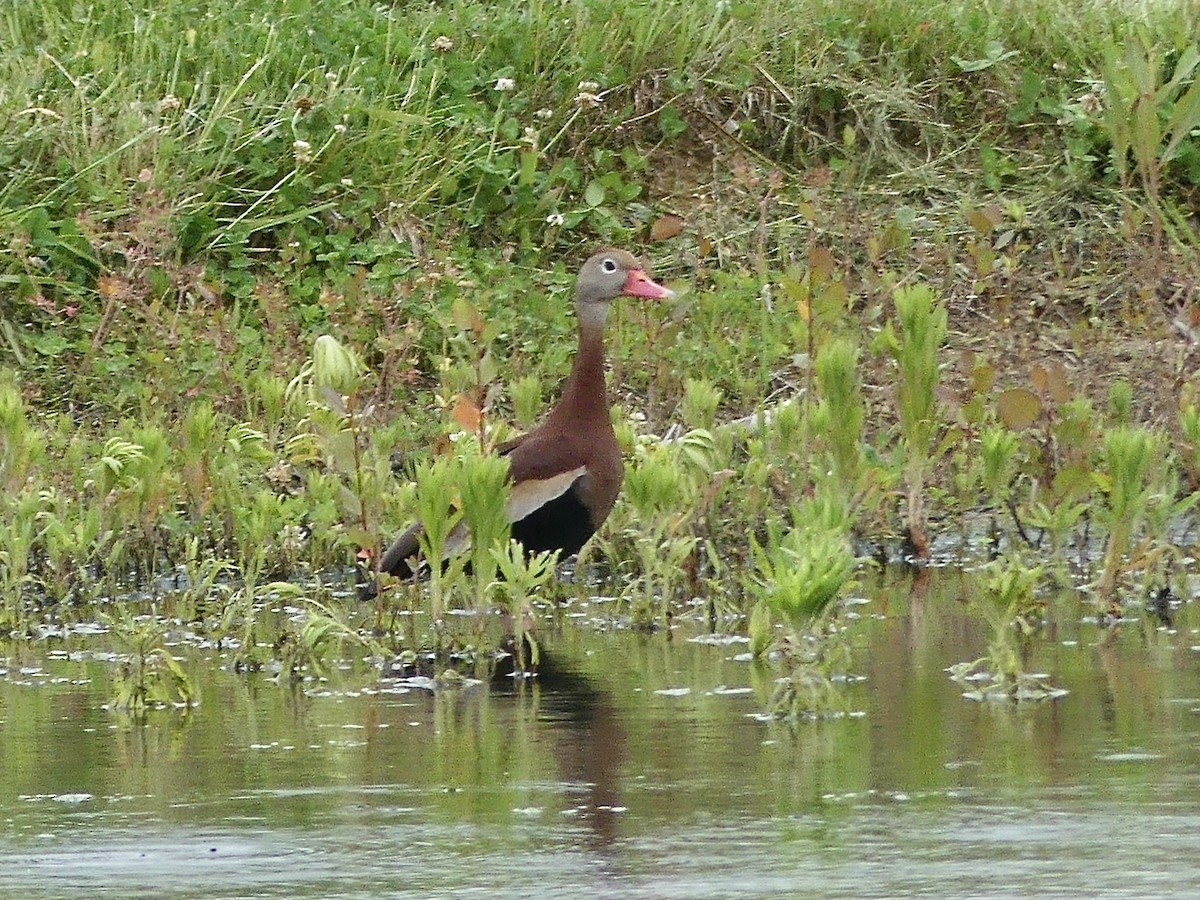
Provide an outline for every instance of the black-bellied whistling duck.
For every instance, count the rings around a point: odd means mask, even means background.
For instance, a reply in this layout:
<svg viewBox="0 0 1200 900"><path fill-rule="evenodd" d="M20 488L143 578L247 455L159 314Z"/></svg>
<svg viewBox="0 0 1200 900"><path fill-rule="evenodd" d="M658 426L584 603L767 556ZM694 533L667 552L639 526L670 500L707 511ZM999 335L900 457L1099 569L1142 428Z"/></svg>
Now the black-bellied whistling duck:
<svg viewBox="0 0 1200 900"><path fill-rule="evenodd" d="M528 553L558 549L563 557L577 553L605 520L615 504L623 479L623 460L610 418L605 381L604 326L611 301L622 295L651 299L670 298L674 294L649 278L633 254L617 249L604 249L592 255L580 269L575 290L575 307L578 320L578 351L560 400L539 427L498 447L498 452L509 459L512 488L508 509L513 538L521 542ZM392 543L381 559L379 571L410 578L419 549L420 524L411 526Z"/></svg>

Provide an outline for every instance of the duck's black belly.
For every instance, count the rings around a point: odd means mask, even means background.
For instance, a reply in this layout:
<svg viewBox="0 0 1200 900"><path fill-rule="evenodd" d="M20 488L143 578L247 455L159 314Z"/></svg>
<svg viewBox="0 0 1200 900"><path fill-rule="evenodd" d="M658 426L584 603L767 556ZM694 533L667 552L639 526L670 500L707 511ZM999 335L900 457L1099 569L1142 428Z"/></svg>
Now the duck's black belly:
<svg viewBox="0 0 1200 900"><path fill-rule="evenodd" d="M579 483L577 482L563 494L543 505L512 525L512 537L521 542L527 553L555 550L561 550L561 559L578 552L595 531L591 515L579 496Z"/></svg>

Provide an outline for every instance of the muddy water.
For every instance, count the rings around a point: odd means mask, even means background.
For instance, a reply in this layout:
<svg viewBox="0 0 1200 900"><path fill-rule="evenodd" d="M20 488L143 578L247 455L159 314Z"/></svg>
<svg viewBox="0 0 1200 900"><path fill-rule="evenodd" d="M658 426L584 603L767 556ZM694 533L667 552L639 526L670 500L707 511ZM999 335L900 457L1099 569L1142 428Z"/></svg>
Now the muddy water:
<svg viewBox="0 0 1200 900"><path fill-rule="evenodd" d="M1108 635L1082 622L1077 600L1055 606L1052 626L1027 663L1071 692L1060 700L1017 707L967 701L943 668L983 655L987 633L960 600L972 587L964 576L934 571L924 577L890 576L865 586L850 627L857 679L844 687L850 716L792 727L756 718L770 689L770 674L738 659L745 644L694 641L701 628L684 621L669 638L593 627L610 614L603 605L577 605L543 633L551 665L538 683L435 692L378 678L354 662L328 683L293 692L261 676L233 675L201 651L181 650L200 682L202 702L191 714L159 713L139 728L106 710L112 666L97 635L9 647L0 686L0 828L0 897L427 897L434 896L639 897L822 896L1200 896L1200 618L1186 607L1170 631L1139 619Z"/></svg>

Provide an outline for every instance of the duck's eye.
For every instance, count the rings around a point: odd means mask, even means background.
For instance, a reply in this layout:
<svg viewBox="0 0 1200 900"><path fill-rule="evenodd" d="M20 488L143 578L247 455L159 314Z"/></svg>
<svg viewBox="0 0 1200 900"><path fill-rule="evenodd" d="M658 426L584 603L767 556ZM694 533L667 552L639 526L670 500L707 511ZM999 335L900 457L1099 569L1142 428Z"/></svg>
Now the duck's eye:
<svg viewBox="0 0 1200 900"><path fill-rule="evenodd" d="M610 258L605 258L602 262L602 268L607 273L611 273L616 272L618 267L614 260Z"/></svg>

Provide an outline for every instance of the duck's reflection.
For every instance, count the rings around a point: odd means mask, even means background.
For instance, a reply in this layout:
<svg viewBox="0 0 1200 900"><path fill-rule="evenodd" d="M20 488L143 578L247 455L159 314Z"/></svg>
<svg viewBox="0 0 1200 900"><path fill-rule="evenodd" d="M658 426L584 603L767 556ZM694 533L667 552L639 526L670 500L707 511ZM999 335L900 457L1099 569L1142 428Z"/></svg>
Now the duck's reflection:
<svg viewBox="0 0 1200 900"><path fill-rule="evenodd" d="M622 775L628 758L628 736L621 717L608 692L598 688L588 676L565 665L551 653L543 650L537 678L514 688L518 693L527 692L532 698L538 721L552 726L544 731L551 737L561 780L570 792L578 792L579 799L574 808L593 836L590 845L594 848L610 845L618 836L618 824L624 808L622 797Z"/></svg>

